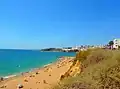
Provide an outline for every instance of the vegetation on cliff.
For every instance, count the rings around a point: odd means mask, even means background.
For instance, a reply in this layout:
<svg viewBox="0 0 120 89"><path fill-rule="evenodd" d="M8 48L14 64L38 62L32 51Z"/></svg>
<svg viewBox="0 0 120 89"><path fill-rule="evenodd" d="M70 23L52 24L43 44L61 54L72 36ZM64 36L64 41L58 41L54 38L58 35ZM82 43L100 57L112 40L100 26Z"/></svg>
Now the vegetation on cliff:
<svg viewBox="0 0 120 89"><path fill-rule="evenodd" d="M72 69L76 64L76 63L80 65L80 70L76 70L79 71L80 71L79 74L73 77L70 76L64 79L57 85L52 89L120 89L120 51L118 50L111 50L99 49L95 49L93 50L82 51L78 53L77 53L76 57L73 63L73 64L70 69ZM70 70L65 73L65 74L69 75L70 72L71 74ZM79 61L80 63L77 62ZM65 78L65 75L64 76Z"/></svg>

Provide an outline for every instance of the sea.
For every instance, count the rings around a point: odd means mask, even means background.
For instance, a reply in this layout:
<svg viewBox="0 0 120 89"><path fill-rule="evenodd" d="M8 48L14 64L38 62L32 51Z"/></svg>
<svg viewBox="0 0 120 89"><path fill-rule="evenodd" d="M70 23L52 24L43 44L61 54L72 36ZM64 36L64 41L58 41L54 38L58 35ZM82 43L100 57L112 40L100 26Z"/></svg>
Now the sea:
<svg viewBox="0 0 120 89"><path fill-rule="evenodd" d="M75 56L76 53L72 52L42 52L39 50L21 50L5 49L0 49L0 77L8 76L11 75L15 75L25 72L30 71L36 68L43 67L43 66L52 62L53 62L57 61L60 57L67 56Z"/></svg>

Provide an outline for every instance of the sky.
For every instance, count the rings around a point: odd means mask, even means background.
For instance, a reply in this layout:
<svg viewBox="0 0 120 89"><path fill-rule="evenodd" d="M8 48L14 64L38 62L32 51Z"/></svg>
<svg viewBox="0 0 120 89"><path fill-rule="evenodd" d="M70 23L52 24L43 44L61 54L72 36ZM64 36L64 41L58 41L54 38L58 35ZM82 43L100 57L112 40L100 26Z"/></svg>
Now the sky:
<svg viewBox="0 0 120 89"><path fill-rule="evenodd" d="M115 38L120 38L120 1L118 0L0 0L0 48L4 49L38 49L52 47L63 47L81 45L93 45L104 44L108 43L108 41L112 40Z"/></svg>

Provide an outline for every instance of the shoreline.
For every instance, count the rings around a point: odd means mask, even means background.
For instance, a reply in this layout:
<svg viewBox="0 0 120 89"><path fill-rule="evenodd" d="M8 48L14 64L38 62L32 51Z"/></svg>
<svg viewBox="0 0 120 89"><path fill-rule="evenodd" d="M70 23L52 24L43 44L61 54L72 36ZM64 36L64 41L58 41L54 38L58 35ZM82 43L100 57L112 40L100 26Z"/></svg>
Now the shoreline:
<svg viewBox="0 0 120 89"><path fill-rule="evenodd" d="M38 70L40 70L55 64L61 61L65 58L75 58L72 56L63 56L58 58L56 58L58 59L54 61L43 65L40 67L33 68L29 69L29 71L22 72L10 75L6 76L0 76L0 78L3 78L3 81L6 81L12 78L22 76L26 74L34 72ZM2 82L1 80L0 83Z"/></svg>
<svg viewBox="0 0 120 89"><path fill-rule="evenodd" d="M60 81L60 78L62 74L63 74L69 69L73 62L73 59L76 57L72 57L66 56L65 57L61 57L56 60L57 61L51 62L41 67L35 68L30 71L21 73L17 75L7 76L6 79L0 82L0 89L3 89L3 87L6 89L16 89L20 84L24 86L24 89L45 89L51 87L56 83Z"/></svg>

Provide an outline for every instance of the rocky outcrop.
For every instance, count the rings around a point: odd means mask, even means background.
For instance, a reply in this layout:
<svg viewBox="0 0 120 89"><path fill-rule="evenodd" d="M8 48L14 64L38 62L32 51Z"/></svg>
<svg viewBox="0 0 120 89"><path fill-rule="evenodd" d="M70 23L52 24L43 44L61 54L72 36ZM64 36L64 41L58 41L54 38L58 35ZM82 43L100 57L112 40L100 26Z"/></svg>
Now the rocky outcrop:
<svg viewBox="0 0 120 89"><path fill-rule="evenodd" d="M64 79L64 78L76 76L76 75L81 73L82 71L82 65L80 61L78 59L73 66L72 64L71 66L67 72L63 75L62 74L60 80Z"/></svg>

